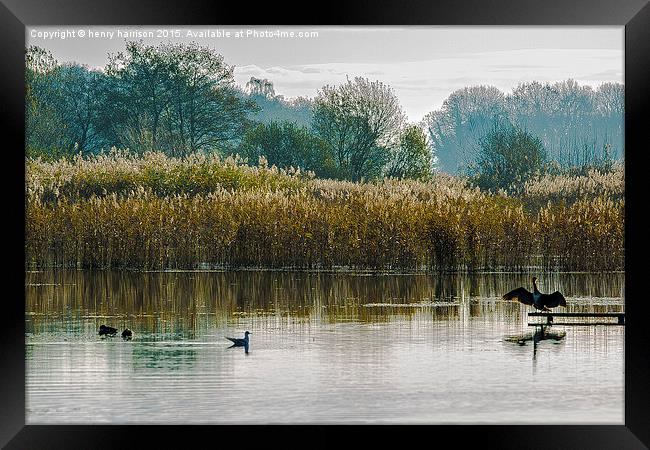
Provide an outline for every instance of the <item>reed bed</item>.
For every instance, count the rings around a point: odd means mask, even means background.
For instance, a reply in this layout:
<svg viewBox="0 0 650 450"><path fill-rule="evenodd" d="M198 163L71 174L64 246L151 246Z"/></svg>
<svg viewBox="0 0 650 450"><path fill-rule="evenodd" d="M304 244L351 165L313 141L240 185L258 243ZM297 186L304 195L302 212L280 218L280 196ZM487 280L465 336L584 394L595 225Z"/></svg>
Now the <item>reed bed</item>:
<svg viewBox="0 0 650 450"><path fill-rule="evenodd" d="M588 198L596 198L623 199L625 194L624 164L619 162L614 164L611 171L606 172L595 169L588 170L587 175L579 176L555 175L547 175L530 180L524 184L522 199L531 207L537 207L551 201L557 203L564 202L571 203Z"/></svg>
<svg viewBox="0 0 650 450"><path fill-rule="evenodd" d="M372 184L318 179L297 170L279 170L264 163L252 167L239 158L224 159L198 155L175 160L153 152L140 158L117 152L101 157L53 162L27 160L26 195L26 262L29 267L123 268L147 270L212 267L231 268L389 270L393 271L526 270L532 266L558 270L622 270L623 264L624 197L615 189L595 189L568 197L571 184L557 192L557 182L545 192L532 183L520 198L489 194L471 187L460 178L440 174L427 182L388 180Z"/></svg>
<svg viewBox="0 0 650 450"><path fill-rule="evenodd" d="M192 154L181 158L169 157L162 153L148 152L141 156L113 148L109 153L84 158L78 155L71 160L63 159L52 162L44 162L39 158L26 160L26 186L29 196L37 195L46 203L62 198L74 201L115 194L122 197L140 189L149 190L159 196L206 194L220 189L241 190L265 188L272 191L278 189L290 190L301 186L301 180L311 178L313 174L292 169L284 170L269 166L262 156L256 166L248 165L248 161L238 156L231 156L224 159L215 154Z"/></svg>

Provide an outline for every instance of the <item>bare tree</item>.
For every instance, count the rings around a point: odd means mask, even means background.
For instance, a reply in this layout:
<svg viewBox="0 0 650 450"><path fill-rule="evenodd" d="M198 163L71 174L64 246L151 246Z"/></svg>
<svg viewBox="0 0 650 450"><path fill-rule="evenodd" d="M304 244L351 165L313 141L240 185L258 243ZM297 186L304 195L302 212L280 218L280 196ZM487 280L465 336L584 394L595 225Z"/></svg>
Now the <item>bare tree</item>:
<svg viewBox="0 0 650 450"><path fill-rule="evenodd" d="M549 156L564 166L585 166L612 157L623 157L623 128L624 104L623 85L616 83L605 83L595 90L588 86L582 86L570 79L561 82L553 83L528 82L519 84L511 93L505 95L494 87L480 86L461 89L453 93L446 99L441 108L430 113L424 119L434 152L438 158L440 169L454 173L476 160L481 139L495 126L504 126L510 123L540 138Z"/></svg>
<svg viewBox="0 0 650 450"><path fill-rule="evenodd" d="M312 126L315 134L327 142L331 147L341 173L355 181L380 176L383 169L390 155L390 150L398 146L401 129L405 121L405 115L396 96L390 87L378 81L370 81L364 78L356 77L353 81L349 80L338 87L326 86L319 91L315 102Z"/></svg>
<svg viewBox="0 0 650 450"><path fill-rule="evenodd" d="M275 97L275 93L273 83L266 79L259 79L252 76L248 83L247 81L246 88L247 92L251 95L260 95L269 98Z"/></svg>
<svg viewBox="0 0 650 450"><path fill-rule="evenodd" d="M454 92L445 100L441 109L428 114L424 119L429 135L433 149L439 160L441 169L450 172L455 172L466 165L475 158L482 136L489 132L495 123L502 121L506 114L504 94L495 87L480 85L461 89Z"/></svg>

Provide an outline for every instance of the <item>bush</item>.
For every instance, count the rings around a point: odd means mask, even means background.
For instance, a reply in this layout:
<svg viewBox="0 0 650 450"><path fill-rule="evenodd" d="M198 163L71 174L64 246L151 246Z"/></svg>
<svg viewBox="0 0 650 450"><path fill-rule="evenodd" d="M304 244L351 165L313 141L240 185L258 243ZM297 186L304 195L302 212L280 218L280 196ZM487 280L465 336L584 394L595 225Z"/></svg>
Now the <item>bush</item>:
<svg viewBox="0 0 650 450"><path fill-rule="evenodd" d="M477 164L469 169L472 181L483 190L495 191L502 190L509 192L520 192L525 182L534 175L542 172L546 166L547 160L546 152L540 139L517 127L509 125L497 125L486 135L481 140Z"/></svg>
<svg viewBox="0 0 650 450"><path fill-rule="evenodd" d="M330 149L326 142L311 134L308 129L288 121L277 122L273 121L267 124L261 123L249 129L240 144L239 153L252 161L256 161L261 157L265 157L270 165L274 165L281 168L298 168L311 171L321 177L332 177L335 165Z"/></svg>

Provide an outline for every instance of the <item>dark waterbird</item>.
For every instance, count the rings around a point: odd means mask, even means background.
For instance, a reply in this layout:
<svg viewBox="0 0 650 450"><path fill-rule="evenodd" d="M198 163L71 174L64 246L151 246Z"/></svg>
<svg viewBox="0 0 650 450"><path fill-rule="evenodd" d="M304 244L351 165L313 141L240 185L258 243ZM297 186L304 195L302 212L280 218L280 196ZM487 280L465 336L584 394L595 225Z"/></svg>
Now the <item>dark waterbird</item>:
<svg viewBox="0 0 650 450"><path fill-rule="evenodd" d="M99 328L99 335L102 336L106 335L111 336L115 336L118 330L115 328L101 324Z"/></svg>
<svg viewBox="0 0 650 450"><path fill-rule="evenodd" d="M123 339L127 340L131 340L133 337L133 333L131 329L126 328L122 333L121 335Z"/></svg>
<svg viewBox="0 0 650 450"><path fill-rule="evenodd" d="M249 343L249 334L253 334L248 331L245 332L245 337L243 338L235 338L227 337L225 338L233 342L233 345L229 348L242 346L245 347L245 352L248 353Z"/></svg>
<svg viewBox="0 0 650 450"><path fill-rule="evenodd" d="M563 295L558 291L556 291L551 294L544 294L539 292L536 284L537 278L533 276L532 280L534 289L532 293L523 287L520 287L509 292L503 296L503 300L517 300L526 305L531 305L535 307L535 309L543 311L550 311L550 308L554 308L558 306L566 307L566 301Z"/></svg>

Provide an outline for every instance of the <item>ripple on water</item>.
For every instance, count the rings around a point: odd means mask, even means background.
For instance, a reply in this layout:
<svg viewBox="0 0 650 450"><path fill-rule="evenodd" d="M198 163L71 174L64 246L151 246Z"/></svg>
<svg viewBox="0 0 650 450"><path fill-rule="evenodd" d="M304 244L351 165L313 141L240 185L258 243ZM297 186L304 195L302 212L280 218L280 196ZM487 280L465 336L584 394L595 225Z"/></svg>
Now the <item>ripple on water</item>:
<svg viewBox="0 0 650 450"><path fill-rule="evenodd" d="M45 285L27 292L26 377L27 423L527 423L587 423L623 423L624 327L551 327L562 339L533 341L524 305L499 300L506 287L522 284L520 275L488 274L477 277L451 276L374 276L207 272L95 275L82 272L55 275L45 272L30 274ZM553 282L566 291L571 308L622 311L622 275L566 274L555 277ZM136 333L132 341L97 336L97 327L105 322L120 329L128 327ZM250 352L230 347L224 336L241 336L246 329L252 332ZM534 389L554 379L553 389ZM522 345L507 338L527 336ZM100 294L110 292L110 300Z"/></svg>

